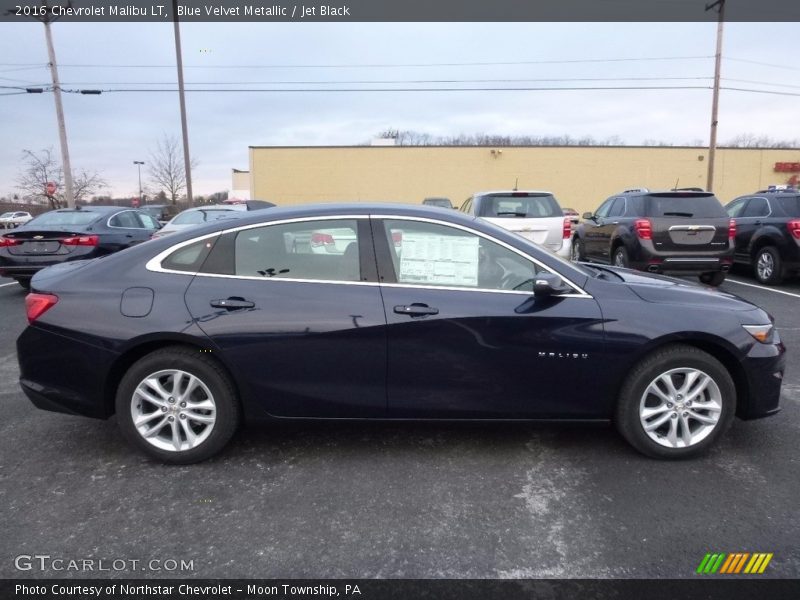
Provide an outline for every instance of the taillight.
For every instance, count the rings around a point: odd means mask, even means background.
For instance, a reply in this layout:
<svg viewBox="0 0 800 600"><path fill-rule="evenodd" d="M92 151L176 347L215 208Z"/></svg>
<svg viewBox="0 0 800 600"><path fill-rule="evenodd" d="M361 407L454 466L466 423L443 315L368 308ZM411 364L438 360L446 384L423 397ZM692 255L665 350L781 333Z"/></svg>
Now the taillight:
<svg viewBox="0 0 800 600"><path fill-rule="evenodd" d="M74 236L62 239L61 242L62 245L73 246L97 246L99 242L99 236L95 235L90 235L86 236Z"/></svg>
<svg viewBox="0 0 800 600"><path fill-rule="evenodd" d="M43 314L58 302L58 297L51 294L30 293L26 296L25 301L27 317L30 324L31 324Z"/></svg>
<svg viewBox="0 0 800 600"><path fill-rule="evenodd" d="M316 247L327 245L331 245L335 243L333 236L329 234L324 233L314 232L311 236L311 246Z"/></svg>
<svg viewBox="0 0 800 600"><path fill-rule="evenodd" d="M571 228L571 220L569 217L565 217L563 222L562 239L570 239L572 231Z"/></svg>
<svg viewBox="0 0 800 600"><path fill-rule="evenodd" d="M728 237L730 240L734 240L736 236L736 223L734 219L729 219Z"/></svg>
<svg viewBox="0 0 800 600"><path fill-rule="evenodd" d="M20 240L9 238L0 235L0 247L4 247L15 246L21 244Z"/></svg>
<svg viewBox="0 0 800 600"><path fill-rule="evenodd" d="M796 239L800 240L800 219L795 219L787 222L787 226L788 230L792 236Z"/></svg>
<svg viewBox="0 0 800 600"><path fill-rule="evenodd" d="M635 221L634 226L636 233L637 237L642 240L652 240L652 227L651 222L647 219L639 219Z"/></svg>

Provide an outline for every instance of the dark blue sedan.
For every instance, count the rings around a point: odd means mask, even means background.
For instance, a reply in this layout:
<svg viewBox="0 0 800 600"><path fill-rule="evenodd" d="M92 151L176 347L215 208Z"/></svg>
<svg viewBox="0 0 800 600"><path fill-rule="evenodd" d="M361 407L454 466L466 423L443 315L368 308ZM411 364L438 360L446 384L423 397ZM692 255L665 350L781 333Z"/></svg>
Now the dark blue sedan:
<svg viewBox="0 0 800 600"><path fill-rule="evenodd" d="M0 236L0 276L14 277L24 288L29 288L31 276L45 267L63 262L93 258L109 254L148 240L160 226L157 220L144 211L116 206L91 206L50 211L39 216L13 231Z"/></svg>
<svg viewBox="0 0 800 600"><path fill-rule="evenodd" d="M694 456L712 445L736 417L754 419L778 412L785 351L769 314L742 299L717 290L619 268L569 263L515 234L475 217L417 206L355 204L278 208L195 228L105 258L51 267L35 275L26 303L30 325L17 340L22 389L39 408L100 418L115 414L125 436L147 454L165 462L190 463L210 457L225 446L241 422L288 419L564 419L615 423L624 437L642 453L663 459Z"/></svg>

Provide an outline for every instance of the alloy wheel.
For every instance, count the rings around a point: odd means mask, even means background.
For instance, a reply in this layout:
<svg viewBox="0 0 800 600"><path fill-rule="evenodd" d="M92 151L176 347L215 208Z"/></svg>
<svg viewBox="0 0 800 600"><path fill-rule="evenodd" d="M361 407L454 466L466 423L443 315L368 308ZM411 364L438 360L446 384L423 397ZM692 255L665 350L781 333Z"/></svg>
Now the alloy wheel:
<svg viewBox="0 0 800 600"><path fill-rule="evenodd" d="M670 448L686 448L697 444L707 437L718 425L722 411L722 397L719 387L712 377L700 370L692 368L677 368L666 371L654 378L645 390L640 400L639 415L641 425L648 436L662 446Z"/></svg>
<svg viewBox="0 0 800 600"><path fill-rule="evenodd" d="M759 278L763 281L768 280L773 274L775 265L772 255L766 251L762 251L758 257L756 267Z"/></svg>
<svg viewBox="0 0 800 600"><path fill-rule="evenodd" d="M179 369L169 369L155 372L144 378L137 386L131 399L131 414L134 427L144 440L159 449L178 452L192 449L203 443L210 435L215 425L217 412L215 400L208 386L195 375Z"/></svg>

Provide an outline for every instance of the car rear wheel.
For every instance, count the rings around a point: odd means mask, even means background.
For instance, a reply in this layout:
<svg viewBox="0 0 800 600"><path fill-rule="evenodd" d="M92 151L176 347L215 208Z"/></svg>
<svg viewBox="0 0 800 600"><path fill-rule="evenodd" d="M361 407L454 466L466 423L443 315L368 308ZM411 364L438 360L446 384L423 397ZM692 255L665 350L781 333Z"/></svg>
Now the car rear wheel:
<svg viewBox="0 0 800 600"><path fill-rule="evenodd" d="M163 462L177 464L188 464L204 460L218 453L231 439L240 421L240 409L233 385L224 370L212 359L201 354L199 350L182 347L172 347L156 351L144 357L131 366L122 379L116 395L116 414L123 433L127 439L148 455Z"/></svg>
<svg viewBox="0 0 800 600"><path fill-rule="evenodd" d="M758 250L755 256L754 265L755 277L760 283L768 285L775 285L781 283L783 278L780 254L775 246L765 246Z"/></svg>
<svg viewBox="0 0 800 600"><path fill-rule="evenodd" d="M578 237L575 237L573 241L571 255L571 260L574 262L580 262L585 260L584 248L582 240Z"/></svg>
<svg viewBox="0 0 800 600"><path fill-rule="evenodd" d="M703 284L708 285L713 287L717 287L725 281L726 275L725 273L719 271L715 272L703 273L698 276L699 281Z"/></svg>
<svg viewBox="0 0 800 600"><path fill-rule="evenodd" d="M621 247L616 248L613 255L613 265L619 267L628 268L629 264L629 259L627 251L624 246L619 246Z"/></svg>
<svg viewBox="0 0 800 600"><path fill-rule="evenodd" d="M676 345L658 351L642 361L630 374L621 391L617 407L616 424L619 431L632 446L647 456L666 459L690 458L702 453L712 446L730 425L736 411L736 391L731 377L726 368L712 356L705 352L690 346Z"/></svg>
<svg viewBox="0 0 800 600"><path fill-rule="evenodd" d="M24 289L29 291L31 288L31 279L29 278L18 278L20 279L16 279L17 283Z"/></svg>

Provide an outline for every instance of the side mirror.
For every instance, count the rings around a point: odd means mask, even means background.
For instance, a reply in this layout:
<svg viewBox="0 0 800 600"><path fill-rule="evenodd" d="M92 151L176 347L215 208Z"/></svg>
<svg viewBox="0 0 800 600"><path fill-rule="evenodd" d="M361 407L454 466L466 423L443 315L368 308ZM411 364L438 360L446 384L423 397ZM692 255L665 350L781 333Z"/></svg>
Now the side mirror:
<svg viewBox="0 0 800 600"><path fill-rule="evenodd" d="M585 212L584 214L583 212L582 218L585 220L591 220L594 218L594 214L591 212Z"/></svg>
<svg viewBox="0 0 800 600"><path fill-rule="evenodd" d="M537 297L545 297L561 295L570 291L570 288L564 284L561 277L552 273L540 273L535 276L534 281L534 295Z"/></svg>

